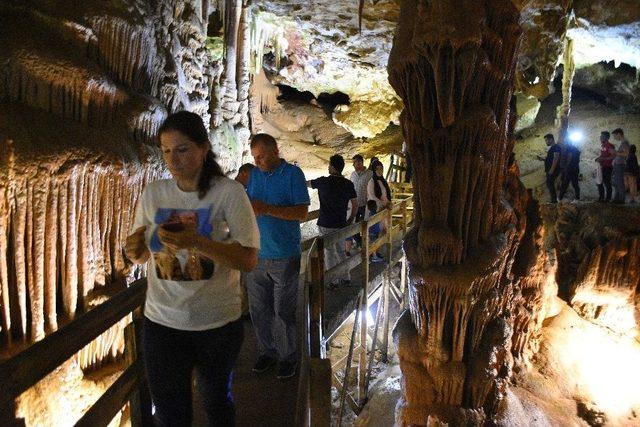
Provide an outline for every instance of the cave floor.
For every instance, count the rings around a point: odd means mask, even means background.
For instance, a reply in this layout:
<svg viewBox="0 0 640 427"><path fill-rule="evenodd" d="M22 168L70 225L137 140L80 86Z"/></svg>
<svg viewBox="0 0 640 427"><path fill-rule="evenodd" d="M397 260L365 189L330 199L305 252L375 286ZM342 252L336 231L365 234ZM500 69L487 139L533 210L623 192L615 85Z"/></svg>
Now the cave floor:
<svg viewBox="0 0 640 427"><path fill-rule="evenodd" d="M233 385L233 392L236 408L236 426L241 427L250 427L257 426L272 427L289 426L294 425L298 384L298 375L285 380L277 380L275 369L259 374L252 372L252 368L258 355L258 344L252 327L250 317L245 317L244 322L244 328L245 336L241 351L237 361ZM194 417L193 426L206 426L206 415L197 391L194 395Z"/></svg>

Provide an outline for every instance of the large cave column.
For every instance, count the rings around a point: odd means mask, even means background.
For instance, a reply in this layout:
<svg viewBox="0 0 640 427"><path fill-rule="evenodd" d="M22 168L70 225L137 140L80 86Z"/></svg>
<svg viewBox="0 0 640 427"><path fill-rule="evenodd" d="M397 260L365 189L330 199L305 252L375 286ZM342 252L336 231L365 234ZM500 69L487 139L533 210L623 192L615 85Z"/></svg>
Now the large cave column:
<svg viewBox="0 0 640 427"><path fill-rule="evenodd" d="M524 224L523 215L512 207L516 194L506 194L506 180L512 145L508 137L513 123L510 105L517 52L520 40L519 11L509 0L408 0L403 3L388 67L390 82L404 102L401 123L414 168L415 223L404 244L410 266L409 311L399 321L394 332L403 376L403 398L399 406L398 421L400 425L426 425L437 420L455 425L480 424L490 419L498 411L507 386L511 363L512 308L515 297L510 271Z"/></svg>

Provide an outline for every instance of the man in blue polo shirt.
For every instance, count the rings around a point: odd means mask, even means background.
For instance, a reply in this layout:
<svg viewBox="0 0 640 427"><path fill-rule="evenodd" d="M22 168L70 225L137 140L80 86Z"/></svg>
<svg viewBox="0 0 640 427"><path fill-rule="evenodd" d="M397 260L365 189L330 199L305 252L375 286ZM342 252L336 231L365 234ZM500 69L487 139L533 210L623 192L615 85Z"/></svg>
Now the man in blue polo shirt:
<svg viewBox="0 0 640 427"><path fill-rule="evenodd" d="M306 219L310 202L304 174L300 168L281 159L275 139L267 134L255 134L251 141L251 152L257 167L251 171L247 192L255 212L260 232L261 247L257 267L247 275L247 286L250 311L255 332L261 349L261 353L253 369L256 372L263 372L278 363L277 378L288 378L296 374L296 305L300 266L301 248L300 222Z"/></svg>

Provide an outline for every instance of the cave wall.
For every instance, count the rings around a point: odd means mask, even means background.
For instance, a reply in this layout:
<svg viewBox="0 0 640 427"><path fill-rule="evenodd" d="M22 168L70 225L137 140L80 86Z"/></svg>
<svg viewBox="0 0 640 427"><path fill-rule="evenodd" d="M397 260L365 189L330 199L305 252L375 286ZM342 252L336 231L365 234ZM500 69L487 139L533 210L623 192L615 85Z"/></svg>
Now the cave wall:
<svg viewBox="0 0 640 427"><path fill-rule="evenodd" d="M556 251L558 260L557 280L559 288L559 295L583 318L605 327L618 334L635 336L640 329L640 212L633 207L589 205L574 205L563 204L556 206L545 206L542 213L545 228L549 229L545 244Z"/></svg>
<svg viewBox="0 0 640 427"><path fill-rule="evenodd" d="M225 170L236 170L248 150L248 90L249 86L247 5L237 1L236 31L232 43L237 45L232 73L224 71L230 67L231 56L217 57L207 48L207 30L210 14L217 9L232 9L210 1L187 0L88 2L41 0L25 5L20 2L3 2L0 6L0 155L0 337L9 353L53 330L115 291L110 284L128 274L130 268L122 253L122 243L128 232L136 201L146 183L166 175L155 140L156 130L168 113L184 109L199 113L210 127L213 146ZM111 337L108 344L97 345L105 356L122 351L122 339ZM90 352L81 357L83 366L101 358Z"/></svg>

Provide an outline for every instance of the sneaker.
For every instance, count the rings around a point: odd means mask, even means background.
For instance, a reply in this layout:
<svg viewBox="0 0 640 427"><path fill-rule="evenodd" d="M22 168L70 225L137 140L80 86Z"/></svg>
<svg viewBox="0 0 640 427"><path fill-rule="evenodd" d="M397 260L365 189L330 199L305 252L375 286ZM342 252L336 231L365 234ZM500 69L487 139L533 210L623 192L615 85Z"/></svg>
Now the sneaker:
<svg viewBox="0 0 640 427"><path fill-rule="evenodd" d="M283 361L278 363L277 374L277 378L282 379L286 379L295 376L296 372L296 362L289 362Z"/></svg>
<svg viewBox="0 0 640 427"><path fill-rule="evenodd" d="M261 355L258 359L254 366L253 365L252 371L257 373L261 373L266 371L277 363L276 359L266 355Z"/></svg>

